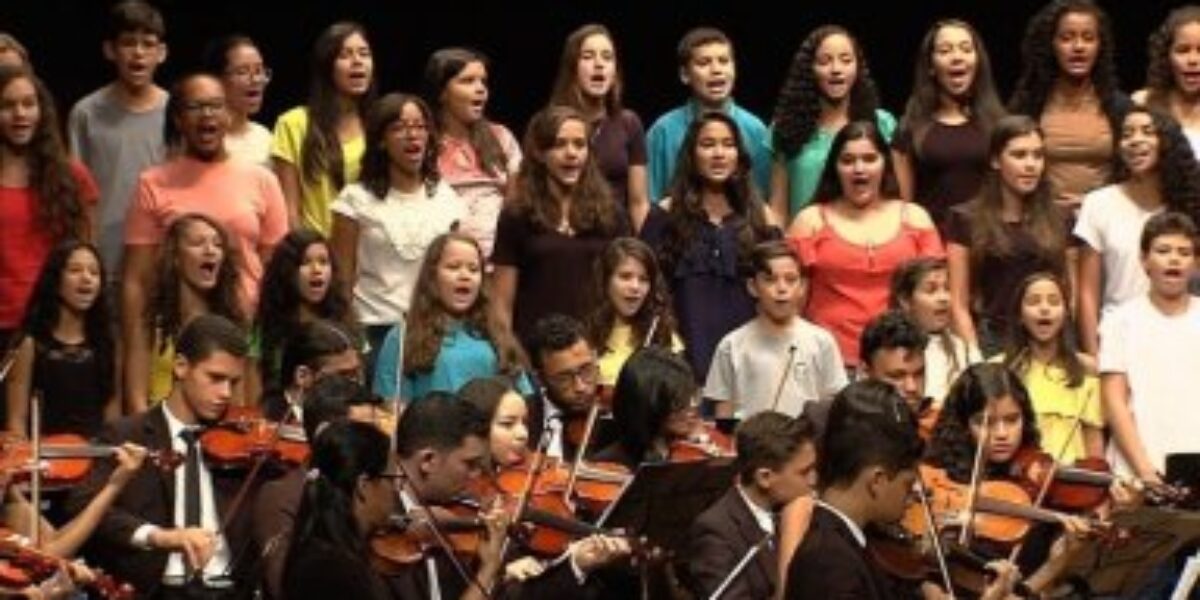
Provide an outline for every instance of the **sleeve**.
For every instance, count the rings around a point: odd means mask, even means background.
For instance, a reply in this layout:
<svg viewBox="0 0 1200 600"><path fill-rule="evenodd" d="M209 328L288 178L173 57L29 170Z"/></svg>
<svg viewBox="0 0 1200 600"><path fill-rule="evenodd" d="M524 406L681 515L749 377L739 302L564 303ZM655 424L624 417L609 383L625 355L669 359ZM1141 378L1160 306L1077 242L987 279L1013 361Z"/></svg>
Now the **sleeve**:
<svg viewBox="0 0 1200 600"><path fill-rule="evenodd" d="M137 514L122 507L117 502L103 514L92 535L106 543L122 547L131 547L135 542L135 534L142 530L143 537L148 537L148 530L142 527L146 525L153 525ZM83 483L72 488L68 494L66 502L66 509L69 514L75 515L85 509L107 483L115 467L115 462L110 460L95 461ZM106 424L97 437L97 443L104 445L117 445L131 439L120 430L129 426L130 420L127 418ZM151 467L147 465L133 477L146 476ZM130 481L122 493L126 493L131 485L135 483L136 479Z"/></svg>
<svg viewBox="0 0 1200 600"><path fill-rule="evenodd" d="M707 526L702 520L697 520L690 530L688 546L687 580L691 590L697 598L709 598L725 579L736 565L740 557L735 552L734 545L711 526ZM724 597L731 598L751 598L751 592L747 587L745 578L741 577L735 580L726 591Z"/></svg>
<svg viewBox="0 0 1200 600"><path fill-rule="evenodd" d="M147 174L143 173L139 178L134 197L127 211L125 229L125 243L131 245L155 245L161 243L165 232L165 224L161 222L158 213L158 202L157 191Z"/></svg>
<svg viewBox="0 0 1200 600"><path fill-rule="evenodd" d="M1106 315L1102 316L1099 328L1099 337L1100 341L1097 361L1099 373L1128 373L1129 359L1126 353L1126 328L1127 314L1133 304L1127 304Z"/></svg>
<svg viewBox="0 0 1200 600"><path fill-rule="evenodd" d="M288 232L288 225L286 204L282 190L277 178L262 167L259 171L261 179L260 183L264 205L260 235L259 246L276 246Z"/></svg>
<svg viewBox="0 0 1200 600"><path fill-rule="evenodd" d="M656 204L666 194L670 179L670 173L667 172L670 164L668 159L670 152L667 146L666 132L662 117L650 129L647 134L647 176L648 192L651 202Z"/></svg>
<svg viewBox="0 0 1200 600"><path fill-rule="evenodd" d="M732 333L722 338L714 353L706 379L703 393L704 397L716 401L736 401L736 375L733 358L733 346Z"/></svg>
<svg viewBox="0 0 1200 600"><path fill-rule="evenodd" d="M495 265L516 267L520 267L523 252L522 241L530 233L525 225L526 218L510 209L502 210L498 221L492 261Z"/></svg>
<svg viewBox="0 0 1200 600"><path fill-rule="evenodd" d="M377 395L387 399L398 397L399 391L397 385L401 368L400 362L401 338L400 326L396 325L391 328L386 335L377 355L372 384L372 391Z"/></svg>
<svg viewBox="0 0 1200 600"><path fill-rule="evenodd" d="M68 119L67 134L68 142L71 153L80 160L85 163L90 162L90 156L88 152L88 147L86 143L87 136L87 124L86 113L81 105L82 101L80 103L76 103L70 112Z"/></svg>
<svg viewBox="0 0 1200 600"><path fill-rule="evenodd" d="M905 124L900 124L892 140L892 149L896 151L911 157L915 155L915 149L913 136L910 128Z"/></svg>
<svg viewBox="0 0 1200 600"><path fill-rule="evenodd" d="M891 113L883 109L876 109L876 124L882 136L889 142L893 139L897 126L897 120Z"/></svg>
<svg viewBox="0 0 1200 600"><path fill-rule="evenodd" d="M280 116L276 123L271 146L271 156L299 166L302 144L307 125L307 113L305 108L299 107L291 110Z"/></svg>
<svg viewBox="0 0 1200 600"><path fill-rule="evenodd" d="M343 216L354 221L359 221L361 214L357 198L356 190L360 188L360 184L350 184L342 189L331 203L330 208L331 213Z"/></svg>
<svg viewBox="0 0 1200 600"><path fill-rule="evenodd" d="M792 246L794 252L800 257L801 263L805 270L810 269L817 261L816 237L811 234L806 236L797 236L787 238L787 243Z"/></svg>
<svg viewBox="0 0 1200 600"><path fill-rule="evenodd" d="M946 223L946 243L952 243L969 248L971 245L971 228L970 221L964 206L959 206L950 210Z"/></svg>
<svg viewBox="0 0 1200 600"><path fill-rule="evenodd" d="M523 157L520 145L513 133L507 127L498 124L494 124L494 131L504 151L506 162L506 169L510 175L515 175L519 170Z"/></svg>
<svg viewBox="0 0 1200 600"><path fill-rule="evenodd" d="M627 132L627 151L629 159L630 166L645 166L647 162L646 135L644 127L640 119L636 113L629 110L624 110L624 119Z"/></svg>
<svg viewBox="0 0 1200 600"><path fill-rule="evenodd" d="M768 194L770 189L771 169L770 136L766 127L760 119L752 114L748 113L749 125L746 129L746 143L750 150L755 184L760 194L764 197Z"/></svg>
<svg viewBox="0 0 1200 600"><path fill-rule="evenodd" d="M89 169L82 163L77 160L71 160L70 165L72 175L78 185L79 197L84 203L93 205L97 204L99 200L100 192L97 184Z"/></svg>
<svg viewBox="0 0 1200 600"><path fill-rule="evenodd" d="M937 229L933 227L916 229L915 236L919 256L938 257L945 257L945 249Z"/></svg>
<svg viewBox="0 0 1200 600"><path fill-rule="evenodd" d="M819 341L820 353L817 359L820 370L819 392L822 399L832 397L844 388L849 383L841 353L832 335L824 329L819 329Z"/></svg>
<svg viewBox="0 0 1200 600"><path fill-rule="evenodd" d="M1096 192L1089 192L1083 199L1078 216L1072 229L1073 236L1087 245L1097 252L1103 252L1104 246L1104 239L1099 220L1101 216L1100 198Z"/></svg>

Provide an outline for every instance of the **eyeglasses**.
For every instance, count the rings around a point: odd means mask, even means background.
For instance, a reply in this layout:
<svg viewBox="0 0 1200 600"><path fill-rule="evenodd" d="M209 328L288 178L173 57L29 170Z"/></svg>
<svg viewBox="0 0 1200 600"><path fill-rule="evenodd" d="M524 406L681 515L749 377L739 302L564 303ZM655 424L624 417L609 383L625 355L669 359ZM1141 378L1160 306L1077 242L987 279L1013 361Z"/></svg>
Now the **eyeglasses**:
<svg viewBox="0 0 1200 600"><path fill-rule="evenodd" d="M581 382L588 385L593 384L597 381L599 374L599 366L595 361L591 361L575 369L569 370L546 376L547 383L559 389L568 387L578 379Z"/></svg>
<svg viewBox="0 0 1200 600"><path fill-rule="evenodd" d="M181 103L181 110L189 115L210 114L216 115L226 111L226 102L223 100L210 100L208 101L190 101Z"/></svg>
<svg viewBox="0 0 1200 600"><path fill-rule="evenodd" d="M258 80L267 83L271 81L273 77L273 71L267 67L261 67L255 68L246 66L225 71L226 75L234 79L249 83Z"/></svg>
<svg viewBox="0 0 1200 600"><path fill-rule="evenodd" d="M422 121L413 121L409 122L405 121L396 121L392 127L403 134L423 134L427 132L428 128L426 124Z"/></svg>

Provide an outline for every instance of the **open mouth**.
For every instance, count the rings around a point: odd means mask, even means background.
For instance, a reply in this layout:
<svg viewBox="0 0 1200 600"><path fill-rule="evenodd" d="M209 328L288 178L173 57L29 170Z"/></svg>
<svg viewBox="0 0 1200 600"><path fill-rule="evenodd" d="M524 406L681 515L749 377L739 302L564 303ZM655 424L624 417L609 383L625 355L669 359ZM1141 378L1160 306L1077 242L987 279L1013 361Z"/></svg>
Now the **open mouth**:
<svg viewBox="0 0 1200 600"><path fill-rule="evenodd" d="M216 260L205 260L199 264L199 271L206 277L215 279L219 271L220 262Z"/></svg>

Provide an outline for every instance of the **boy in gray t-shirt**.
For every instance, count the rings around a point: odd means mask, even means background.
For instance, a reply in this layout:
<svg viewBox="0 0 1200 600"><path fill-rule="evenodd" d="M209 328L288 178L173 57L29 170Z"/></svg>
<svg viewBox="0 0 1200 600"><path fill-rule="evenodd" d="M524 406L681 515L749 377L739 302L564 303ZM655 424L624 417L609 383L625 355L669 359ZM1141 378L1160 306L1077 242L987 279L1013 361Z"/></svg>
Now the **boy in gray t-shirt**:
<svg viewBox="0 0 1200 600"><path fill-rule="evenodd" d="M847 376L836 342L830 333L798 316L798 303L805 290L799 260L789 246L782 242L775 241L761 244L755 248L752 258L754 273L747 281L749 292L757 299L757 315L754 319L725 336L718 345L706 381L704 397L716 403L716 417L728 417L736 414L743 419L764 410L775 410L793 416L798 416L806 403L831 397L847 384Z"/></svg>
<svg viewBox="0 0 1200 600"><path fill-rule="evenodd" d="M103 50L106 59L113 63L116 70L115 80L80 100L70 111L67 134L72 151L91 170L100 190L100 200L95 233L105 267L112 278L118 278L123 245L125 215L133 197L138 176L142 170L161 161L165 153L163 133L167 93L153 82L154 72L166 58L165 29L161 13L141 0L120 2L111 9Z"/></svg>

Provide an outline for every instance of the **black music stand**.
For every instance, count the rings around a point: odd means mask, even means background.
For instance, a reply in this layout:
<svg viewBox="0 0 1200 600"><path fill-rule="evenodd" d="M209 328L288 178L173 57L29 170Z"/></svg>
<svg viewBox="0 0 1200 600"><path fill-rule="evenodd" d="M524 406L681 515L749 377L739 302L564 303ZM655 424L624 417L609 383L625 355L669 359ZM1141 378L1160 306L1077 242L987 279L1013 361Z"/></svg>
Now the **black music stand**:
<svg viewBox="0 0 1200 600"><path fill-rule="evenodd" d="M642 464L616 500L598 520L598 525L608 529L620 528L646 537L652 545L677 555L686 547L688 531L693 521L730 489L734 482L736 471L732 458L716 458L701 461L679 463Z"/></svg>
<svg viewBox="0 0 1200 600"><path fill-rule="evenodd" d="M1066 573L1086 583L1092 595L1129 597L1145 583L1153 568L1171 559L1181 549L1200 541L1200 512L1148 507L1112 514L1112 521L1117 531L1126 530L1131 534L1127 538L1110 542L1094 540L1077 553L1067 568Z"/></svg>

